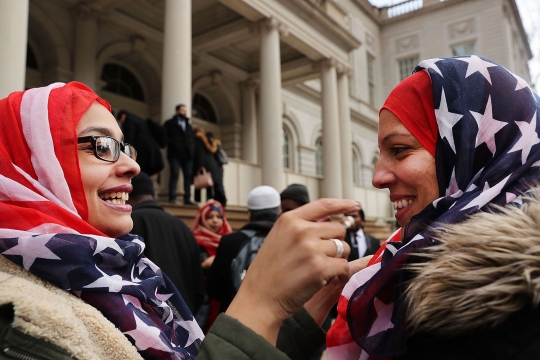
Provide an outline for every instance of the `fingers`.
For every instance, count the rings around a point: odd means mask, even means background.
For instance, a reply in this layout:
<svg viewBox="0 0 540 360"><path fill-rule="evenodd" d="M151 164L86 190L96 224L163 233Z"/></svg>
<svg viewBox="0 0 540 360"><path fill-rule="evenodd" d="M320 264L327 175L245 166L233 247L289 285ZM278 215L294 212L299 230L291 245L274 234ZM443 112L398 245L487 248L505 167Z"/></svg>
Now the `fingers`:
<svg viewBox="0 0 540 360"><path fill-rule="evenodd" d="M315 221L329 215L345 213L351 213L359 210L361 207L360 203L352 200L340 199L333 199L328 198L324 199L321 199L307 204L285 214L290 214L291 216L295 216L308 221Z"/></svg>
<svg viewBox="0 0 540 360"><path fill-rule="evenodd" d="M361 270L362 270L367 267L367 265L373 256L374 255L371 255L349 262L349 265L351 269L352 274L356 273Z"/></svg>
<svg viewBox="0 0 540 360"><path fill-rule="evenodd" d="M318 245L322 248L325 254L329 257L335 257L347 259L350 252L350 248L348 244L342 240L334 239L328 240L322 240L318 241ZM343 250L341 256L337 256L340 249ZM339 244L341 244L341 248L340 248ZM338 244L335 243L338 242Z"/></svg>
<svg viewBox="0 0 540 360"><path fill-rule="evenodd" d="M321 239L330 239L334 238L339 239L343 239L346 231L344 227L340 223L336 222L324 222L320 223L316 222L314 223L308 223L308 230Z"/></svg>

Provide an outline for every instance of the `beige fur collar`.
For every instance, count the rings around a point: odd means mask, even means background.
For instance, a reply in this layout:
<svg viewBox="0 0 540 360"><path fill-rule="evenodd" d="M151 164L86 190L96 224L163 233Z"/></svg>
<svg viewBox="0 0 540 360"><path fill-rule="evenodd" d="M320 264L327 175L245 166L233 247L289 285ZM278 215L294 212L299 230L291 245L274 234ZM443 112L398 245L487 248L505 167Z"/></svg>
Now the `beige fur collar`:
<svg viewBox="0 0 540 360"><path fill-rule="evenodd" d="M204 144L208 151L215 154L220 144L220 140L214 138L210 142L204 132L204 130L200 128L196 128L198 129L195 129L195 136L200 139Z"/></svg>
<svg viewBox="0 0 540 360"><path fill-rule="evenodd" d="M501 208L495 208L493 212L481 212L472 216L464 222L447 226L439 229L435 237L442 243L428 249L421 255L429 260L412 266L412 270L417 274L406 291L407 321L412 331L432 331L444 334L456 334L499 325L513 313L526 307L536 307L540 302L540 193L538 189L525 199L522 207L511 205Z"/></svg>
<svg viewBox="0 0 540 360"><path fill-rule="evenodd" d="M0 304L13 303L15 315L13 326L34 337L43 339L64 349L77 358L83 360L117 360L142 359L136 349L122 333L96 309L68 292L58 288L47 282L42 280L0 255Z"/></svg>

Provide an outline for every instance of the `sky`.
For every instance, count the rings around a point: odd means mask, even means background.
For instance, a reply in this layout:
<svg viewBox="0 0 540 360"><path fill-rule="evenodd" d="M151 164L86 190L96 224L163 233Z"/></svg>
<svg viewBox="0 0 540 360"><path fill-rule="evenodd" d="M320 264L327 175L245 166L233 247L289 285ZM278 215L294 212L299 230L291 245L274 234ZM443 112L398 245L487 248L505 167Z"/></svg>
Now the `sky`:
<svg viewBox="0 0 540 360"><path fill-rule="evenodd" d="M529 68L531 77L531 81L536 90L537 93L540 92L540 0L515 0L519 10L524 28L529 38L529 43L534 57L529 61ZM374 5L379 7L402 3L405 0L368 0Z"/></svg>

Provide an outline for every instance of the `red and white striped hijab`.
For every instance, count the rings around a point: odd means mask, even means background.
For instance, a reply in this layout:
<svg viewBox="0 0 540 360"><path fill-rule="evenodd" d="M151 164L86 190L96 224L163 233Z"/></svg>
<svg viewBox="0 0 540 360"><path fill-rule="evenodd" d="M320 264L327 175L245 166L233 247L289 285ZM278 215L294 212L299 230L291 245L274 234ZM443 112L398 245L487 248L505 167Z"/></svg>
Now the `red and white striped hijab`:
<svg viewBox="0 0 540 360"><path fill-rule="evenodd" d="M134 345L145 359L192 359L197 355L203 335L177 289L163 272L143 255L144 243L138 236L128 234L116 239L108 237L88 223L88 209L79 167L76 127L82 116L96 101L110 110L110 106L82 83L73 82L67 84L55 83L46 87L13 93L0 101L0 252L3 256L43 279L63 289L70 291L102 312Z"/></svg>

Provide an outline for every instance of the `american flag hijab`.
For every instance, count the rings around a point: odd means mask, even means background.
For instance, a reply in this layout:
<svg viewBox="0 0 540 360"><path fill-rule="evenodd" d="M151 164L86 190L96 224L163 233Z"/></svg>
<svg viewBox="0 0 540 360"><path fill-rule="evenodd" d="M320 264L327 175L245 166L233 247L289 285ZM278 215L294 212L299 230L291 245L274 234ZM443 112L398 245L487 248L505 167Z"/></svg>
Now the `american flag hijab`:
<svg viewBox="0 0 540 360"><path fill-rule="evenodd" d="M99 310L133 343L144 359L194 359L204 336L180 294L169 279L159 268L143 255L144 243L142 238L129 234L116 239L108 237L87 223L88 211L78 164L76 125L86 110L96 101L110 110L110 106L82 83L73 82L67 84L57 83L44 87L13 93L0 101L0 252L8 259L41 278L61 288L71 292Z"/></svg>
<svg viewBox="0 0 540 360"><path fill-rule="evenodd" d="M491 60L477 56L425 59L413 71L429 73L438 132L435 150L435 160L440 197L411 219L404 231L403 240L399 236L399 230L394 233L375 255L367 268L354 275L345 287L338 303L339 316L327 335L328 359L383 359L401 355L406 352L405 310L402 299L407 274L403 269L414 249L430 246L434 242L428 227L441 223L457 223L489 204L503 205L512 202L520 203L520 195L540 180L540 123L538 115L540 99L529 87L525 81Z"/></svg>

